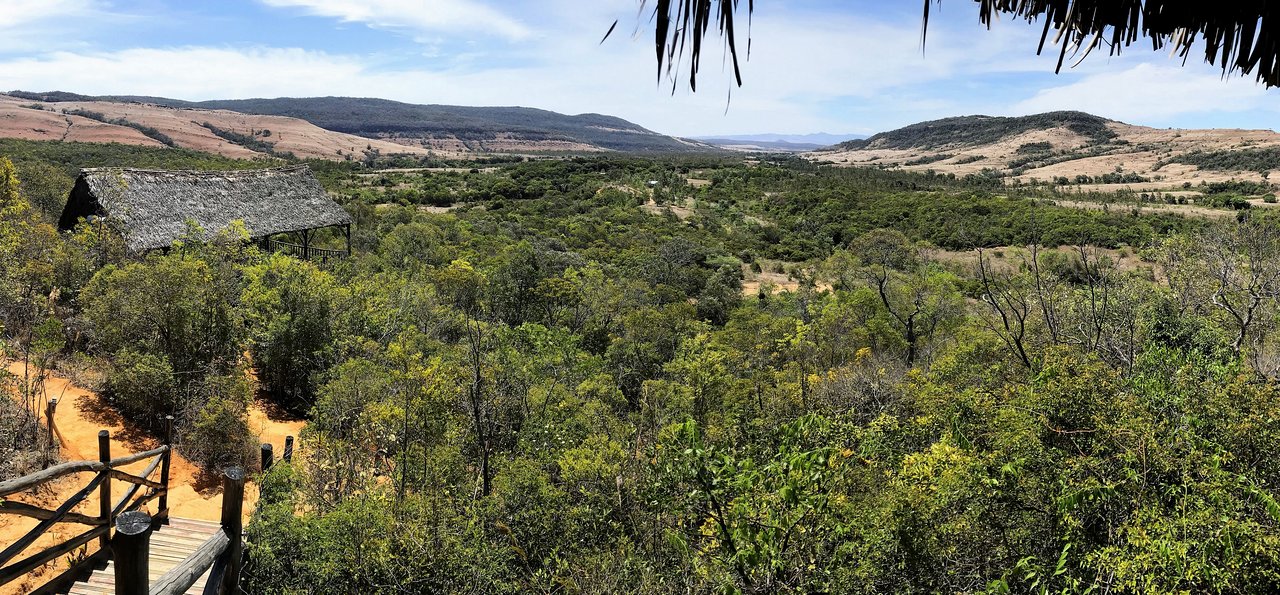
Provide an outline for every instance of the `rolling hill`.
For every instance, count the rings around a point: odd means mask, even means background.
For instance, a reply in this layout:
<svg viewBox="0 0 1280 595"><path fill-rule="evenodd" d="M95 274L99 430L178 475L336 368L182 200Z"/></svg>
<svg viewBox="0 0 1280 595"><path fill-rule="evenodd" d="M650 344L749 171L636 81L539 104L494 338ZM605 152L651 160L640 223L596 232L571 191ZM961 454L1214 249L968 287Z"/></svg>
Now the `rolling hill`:
<svg viewBox="0 0 1280 595"><path fill-rule="evenodd" d="M1084 189L1109 190L1128 188L1137 191L1190 191L1187 185L1228 181L1265 182L1272 171L1280 170L1280 134L1270 130L1204 129L1161 129L1132 125L1080 112L1062 111L1018 117L965 116L922 122L807 154L811 159L843 166L872 166L934 171L959 175L977 174L1004 178L1013 182L1054 181Z"/></svg>
<svg viewBox="0 0 1280 595"><path fill-rule="evenodd" d="M785 134L767 133L759 134L725 135L710 137L694 137L694 139L728 149L741 151L780 152L801 152L817 150L851 140L863 138L859 135L842 135L822 133L802 134Z"/></svg>
<svg viewBox="0 0 1280 595"><path fill-rule="evenodd" d="M294 118L326 130L425 150L466 153L491 152L583 152L612 151L646 153L676 153L717 151L712 145L659 134L617 117L598 114L565 115L545 110L522 107L478 107L411 104L381 99L341 97L222 100L195 102L156 97L130 96L86 96L63 92L36 93L15 91L8 96L57 106L68 103L102 103L155 106L178 110L207 110L233 112L246 115Z"/></svg>

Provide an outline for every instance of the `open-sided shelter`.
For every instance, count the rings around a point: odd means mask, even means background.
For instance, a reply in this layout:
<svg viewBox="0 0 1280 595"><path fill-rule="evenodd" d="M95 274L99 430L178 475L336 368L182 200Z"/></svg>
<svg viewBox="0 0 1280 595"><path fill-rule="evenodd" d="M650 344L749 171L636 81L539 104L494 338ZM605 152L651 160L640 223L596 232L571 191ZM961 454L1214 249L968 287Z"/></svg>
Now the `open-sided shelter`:
<svg viewBox="0 0 1280 595"><path fill-rule="evenodd" d="M171 171L107 168L81 170L59 221L60 230L70 230L82 219L100 218L122 235L128 248L137 253L169 247L188 233L188 222L194 222L208 234L216 234L237 221L243 222L253 240L273 249L282 249L304 258L341 255L350 253L350 215L327 195L309 168L305 165L264 169L225 171ZM314 230L341 226L346 238L346 251L317 249L311 246ZM272 238L281 234L295 234L298 243L281 242Z"/></svg>

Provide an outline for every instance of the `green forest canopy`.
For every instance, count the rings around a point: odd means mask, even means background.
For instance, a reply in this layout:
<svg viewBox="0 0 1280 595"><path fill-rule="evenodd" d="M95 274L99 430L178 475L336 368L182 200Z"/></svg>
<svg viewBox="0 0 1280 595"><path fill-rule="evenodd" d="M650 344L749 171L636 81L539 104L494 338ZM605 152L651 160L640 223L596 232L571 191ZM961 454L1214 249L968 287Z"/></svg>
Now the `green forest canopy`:
<svg viewBox="0 0 1280 595"><path fill-rule="evenodd" d="M353 163L328 163L321 177L356 219L354 258L320 264L258 251L237 232L137 258L126 256L98 225L59 235L46 222L56 204L31 203L31 188L53 197L64 166L110 162L133 150L159 167L224 167L181 151L13 142L0 165L0 349L63 370L80 370L145 432L166 413L177 416L178 450L209 470L253 461L247 405L257 395L308 417L295 457L262 478L261 506L247 526L246 592L875 593L993 592L1256 593L1280 590L1280 460L1272 455L1280 437L1280 232L1264 208L1213 224L1116 207L1107 212L1054 207L1038 189L1004 187L991 178L820 166L795 159L579 158L394 171ZM2 472L11 474L40 434L37 417L4 399Z"/></svg>

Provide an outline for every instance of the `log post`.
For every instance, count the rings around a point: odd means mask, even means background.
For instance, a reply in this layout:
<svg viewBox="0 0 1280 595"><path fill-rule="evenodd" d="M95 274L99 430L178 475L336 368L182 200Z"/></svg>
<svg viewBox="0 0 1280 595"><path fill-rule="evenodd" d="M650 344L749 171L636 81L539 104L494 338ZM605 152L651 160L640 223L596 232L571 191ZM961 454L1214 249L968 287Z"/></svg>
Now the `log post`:
<svg viewBox="0 0 1280 595"><path fill-rule="evenodd" d="M261 473L267 473L273 462L273 445L269 443L261 443L260 466Z"/></svg>
<svg viewBox="0 0 1280 595"><path fill-rule="evenodd" d="M52 398L48 400L46 408L46 417L48 436L48 450L57 452L60 445L55 440L54 418L57 402L57 398ZM57 459L56 455L52 457L47 456L48 452L46 452L43 468L47 468L52 459Z"/></svg>
<svg viewBox="0 0 1280 595"><path fill-rule="evenodd" d="M352 253L351 250L351 227L349 224L344 226L344 232L346 243L346 256L350 257Z"/></svg>
<svg viewBox="0 0 1280 595"><path fill-rule="evenodd" d="M172 435L174 416L166 414L165 418L164 441L164 445L169 447L169 450L163 454L161 465L161 471L160 482L163 487L163 491L160 496L158 506L158 513L167 519L167 503L169 488L170 467L172 455Z"/></svg>
<svg viewBox="0 0 1280 595"><path fill-rule="evenodd" d="M233 595L239 592L239 578L241 567L243 548L242 534L243 526L242 515L245 472L242 467L231 467L224 472L224 487L221 517L221 524L230 541L224 555L227 555L226 569L220 585L220 595Z"/></svg>
<svg viewBox="0 0 1280 595"><path fill-rule="evenodd" d="M121 514L115 521L116 531L112 544L112 556L115 570L114 587L116 595L135 595L149 592L149 543L152 518L144 511L129 511Z"/></svg>
<svg viewBox="0 0 1280 595"><path fill-rule="evenodd" d="M108 528L107 532L99 538L100 549L104 550L110 546L110 527L114 519L112 519L111 480L108 475L100 484L100 515ZM104 428L98 433L99 445L99 461L109 467L111 458L110 453L110 432ZM106 473L105 468L102 473Z"/></svg>
<svg viewBox="0 0 1280 595"><path fill-rule="evenodd" d="M282 456L283 460L287 462L291 462L291 460L294 448L294 436L286 436L284 444L284 450Z"/></svg>

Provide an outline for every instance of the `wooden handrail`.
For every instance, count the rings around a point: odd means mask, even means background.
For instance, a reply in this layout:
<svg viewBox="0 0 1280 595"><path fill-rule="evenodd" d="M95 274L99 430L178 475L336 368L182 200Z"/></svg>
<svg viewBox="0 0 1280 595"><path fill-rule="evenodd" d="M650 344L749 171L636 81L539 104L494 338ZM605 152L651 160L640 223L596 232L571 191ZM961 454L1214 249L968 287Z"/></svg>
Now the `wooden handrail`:
<svg viewBox="0 0 1280 595"><path fill-rule="evenodd" d="M199 578L205 571L210 569L216 560L225 553L229 546L230 540L225 530L219 530L201 545L198 549L176 566L167 572L151 585L149 591L150 595L177 595L186 592Z"/></svg>
<svg viewBox="0 0 1280 595"><path fill-rule="evenodd" d="M111 467L117 467L133 463L168 451L170 446L162 446L147 451L113 459L104 464L100 461L75 461L64 463L24 476L0 482L0 497L8 496L20 492L27 491L58 478L75 473L88 472L99 472Z"/></svg>
<svg viewBox="0 0 1280 595"><path fill-rule="evenodd" d="M110 434L104 429L99 435L99 461L75 461L59 464L32 474L0 483L0 497L29 490L73 473L95 472L93 479L54 511L20 502L0 501L0 516L10 514L39 519L39 523L20 538L0 551L0 564L6 564L29 546L56 523L65 522L92 525L88 531L0 569L0 585L8 583L44 564L56 559L97 538L103 542L102 550L107 551L113 519L122 512L137 509L153 499L167 495L167 478L163 472L160 482L149 477L170 460L172 449L169 444L145 451L110 459ZM100 515L95 517L71 511L87 498L96 488L100 493ZM112 478L132 484L114 505L110 502L110 485ZM154 458L141 473L135 476L118 468L150 458ZM140 487L148 487L148 495L135 498ZM168 514L162 506L156 517L163 518Z"/></svg>
<svg viewBox="0 0 1280 595"><path fill-rule="evenodd" d="M314 256L323 258L336 257L346 257L351 253L347 250L322 248L300 245L271 239L268 244L271 249L280 251L288 254L306 259Z"/></svg>
<svg viewBox="0 0 1280 595"><path fill-rule="evenodd" d="M101 550L115 560L117 592L169 595L186 592L206 571L211 572L204 592L226 595L238 592L243 553L243 496L246 473L241 467L224 470L221 528L175 568L166 573L153 585L147 586L147 566L150 526L167 516L168 470L172 450L169 444L151 450L109 460L109 434L104 430L100 435L100 460L65 463L0 485L14 493L75 472L97 471L92 480L56 510L48 510L24 503L0 501L0 514L14 514L40 519L40 523L20 539L0 552L0 565L8 562L57 522L73 522L92 525L90 529L73 538L0 569L0 585L10 582L96 538L110 539L108 545ZM102 517L69 512L97 488L103 491ZM108 507L109 490L104 488L114 478L133 484L113 506ZM143 460L149 456L156 457L139 475L133 475L114 467ZM155 498L161 498L161 509L154 518L138 509ZM263 444L261 465L266 472L273 464L273 447ZM292 457L293 439L288 437L283 459L287 461ZM160 482L148 479L158 468L162 470ZM150 488L146 495L135 499L136 491L142 487ZM111 539L112 523L116 525L116 537Z"/></svg>
<svg viewBox="0 0 1280 595"><path fill-rule="evenodd" d="M106 524L93 528L63 543L45 550L0 570L0 585L10 582L30 572L38 567L62 556L108 532L109 528Z"/></svg>
<svg viewBox="0 0 1280 595"><path fill-rule="evenodd" d="M42 521L21 538L0 552L0 564L6 563L32 543L41 535L68 513L86 497L92 490L100 485L107 477L103 474L98 474L84 487L58 508L51 517Z"/></svg>
<svg viewBox="0 0 1280 595"><path fill-rule="evenodd" d="M75 473L92 471L96 472L102 470L106 467L97 461L74 461L53 466L38 472L5 481L0 483L0 498L20 492L26 491L63 476Z"/></svg>
<svg viewBox="0 0 1280 595"><path fill-rule="evenodd" d="M47 520L56 517L56 511L50 510L19 502L7 501L0 501L0 514L13 514L41 520ZM90 525L100 525L105 524L105 520L100 517L95 517L73 512L68 512L61 518L61 522L69 522Z"/></svg>
<svg viewBox="0 0 1280 595"><path fill-rule="evenodd" d="M171 449L167 444L162 446L149 450L117 458L109 460L108 466L113 467L118 467L140 461L169 451Z"/></svg>

